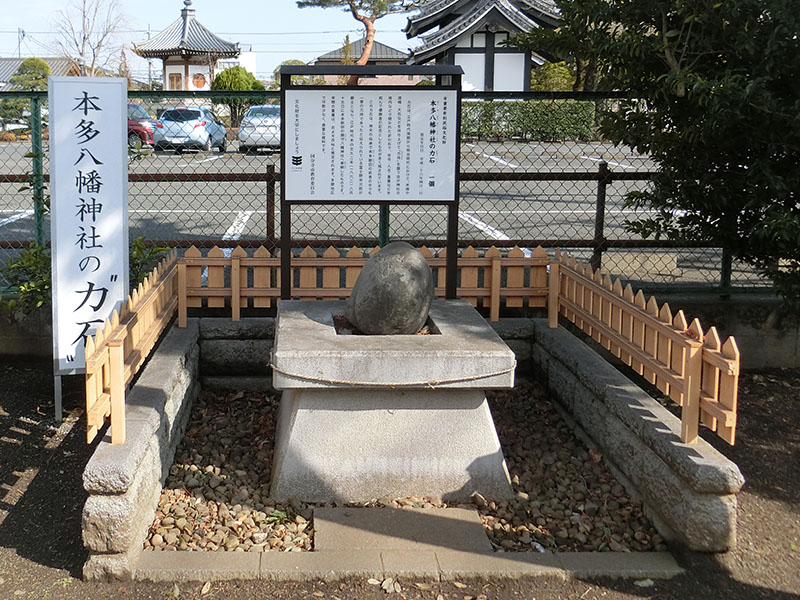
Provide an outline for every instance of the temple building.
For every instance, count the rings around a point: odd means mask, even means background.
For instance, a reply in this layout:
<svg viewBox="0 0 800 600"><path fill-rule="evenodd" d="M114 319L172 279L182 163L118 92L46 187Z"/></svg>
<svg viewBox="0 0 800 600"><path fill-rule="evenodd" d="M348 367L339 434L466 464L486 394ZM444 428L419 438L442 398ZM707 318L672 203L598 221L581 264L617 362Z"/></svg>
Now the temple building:
<svg viewBox="0 0 800 600"><path fill-rule="evenodd" d="M409 18L405 31L408 38L420 37L423 43L412 50L407 61L412 64L434 63L461 66L464 70L463 89L482 91L529 91L532 67L545 61L536 55L503 45L510 35L529 31L537 27L558 27L560 12L554 0L427 0L419 6L419 13ZM435 29L431 34L422 35Z"/></svg>
<svg viewBox="0 0 800 600"><path fill-rule="evenodd" d="M144 58L160 58L163 63L164 90L181 90L192 91L209 89L216 72L233 64L233 59L242 62L242 52L239 44L223 40L200 23L195 16L195 10L191 8L192 0L184 0L184 7L179 18L157 35L145 41L133 45L134 52ZM254 73L255 69L254 54L251 68L246 64L241 65Z"/></svg>

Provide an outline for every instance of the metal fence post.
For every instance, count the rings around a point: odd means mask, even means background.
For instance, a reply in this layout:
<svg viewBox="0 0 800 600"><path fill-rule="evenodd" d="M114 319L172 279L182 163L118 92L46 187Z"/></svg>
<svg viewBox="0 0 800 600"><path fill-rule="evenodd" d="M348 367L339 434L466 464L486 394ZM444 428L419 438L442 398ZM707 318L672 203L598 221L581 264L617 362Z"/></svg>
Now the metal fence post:
<svg viewBox="0 0 800 600"><path fill-rule="evenodd" d="M378 246L383 247L389 243L390 231L390 226L389 222L390 214L390 206L387 204L381 204L379 207L379 223Z"/></svg>
<svg viewBox="0 0 800 600"><path fill-rule="evenodd" d="M726 298L730 297L732 282L732 268L733 256L729 249L723 247L722 254L722 260L720 278L720 293L721 297Z"/></svg>
<svg viewBox="0 0 800 600"><path fill-rule="evenodd" d="M274 165L267 165L266 202L266 236L269 244L275 245L275 209L276 187L276 178Z"/></svg>
<svg viewBox="0 0 800 600"><path fill-rule="evenodd" d="M31 139L32 161L32 182L34 206L35 230L35 239L38 246L45 245L44 216L45 207L44 200L44 186L42 138L41 99L34 95L31 99Z"/></svg>
<svg viewBox="0 0 800 600"><path fill-rule="evenodd" d="M591 263L592 269L596 270L601 268L602 260L602 255L605 241L604 234L604 224L606 197L606 187L608 183L610 174L607 161L600 161L598 168L598 181L596 205L594 237L593 240L593 253L591 259Z"/></svg>

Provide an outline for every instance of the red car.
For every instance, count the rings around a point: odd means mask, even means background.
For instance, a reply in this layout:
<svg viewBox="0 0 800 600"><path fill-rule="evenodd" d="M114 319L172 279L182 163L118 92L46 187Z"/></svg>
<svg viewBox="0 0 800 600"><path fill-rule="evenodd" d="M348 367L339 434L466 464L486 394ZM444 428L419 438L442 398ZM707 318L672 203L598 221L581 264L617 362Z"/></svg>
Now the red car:
<svg viewBox="0 0 800 600"><path fill-rule="evenodd" d="M128 103L127 107L128 117L128 144L129 148L137 148L144 145L153 146L153 130L157 127L161 127L161 124L154 120L141 105L134 103Z"/></svg>

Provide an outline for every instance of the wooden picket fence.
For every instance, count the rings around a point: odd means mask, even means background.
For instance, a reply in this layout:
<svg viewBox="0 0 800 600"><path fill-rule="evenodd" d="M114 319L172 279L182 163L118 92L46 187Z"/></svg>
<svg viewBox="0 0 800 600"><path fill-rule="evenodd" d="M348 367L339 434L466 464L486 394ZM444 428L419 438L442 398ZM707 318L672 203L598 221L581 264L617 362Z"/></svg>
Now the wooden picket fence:
<svg viewBox="0 0 800 600"><path fill-rule="evenodd" d="M646 301L641 289L635 293L629 284L623 288L620 281L558 252L551 268L551 301L549 307L550 326L556 326L559 313L666 395L681 407L681 441L693 444L697 439L700 420L731 445L735 442L735 436L740 355L734 337L729 337L723 345L716 328L711 327L705 334L698 318L689 323L682 310L673 315L668 304L659 305L653 297Z"/></svg>
<svg viewBox="0 0 800 600"><path fill-rule="evenodd" d="M219 308L229 307L234 321L239 320L243 307L263 308L272 306L280 296L280 252L273 255L264 247L258 248L251 258L241 246L226 252L214 246L204 257L196 247L189 247L178 265L178 322L180 327L185 327L188 308L198 307ZM462 282L457 291L459 297L489 309L491 319L497 322L502 301L508 307L545 307L548 295L548 268L551 258L541 246L528 253L515 247L505 255L493 246L481 256L473 247L466 247L458 259ZM291 263L297 276L290 295L296 299L339 299L349 297L358 275L369 257L378 251L378 246L367 251L354 247L342 254L337 248L329 247L321 254L307 245ZM435 255L425 246L419 250L427 259L436 282L435 295L444 298L446 250L442 250Z"/></svg>
<svg viewBox="0 0 800 600"><path fill-rule="evenodd" d="M85 348L86 373L85 378L86 391L87 443L91 443L109 416L111 421L111 441L115 444L125 443L125 390L147 358L166 326L174 315L177 305L177 252L173 250L129 296L118 314L114 312L95 335L87 338Z"/></svg>
<svg viewBox="0 0 800 600"><path fill-rule="evenodd" d="M493 246L482 255L469 246L459 256L460 283L457 296L489 311L491 321L498 321L500 307L548 307L550 327L557 327L560 314L681 406L681 440L689 444L696 441L700 421L732 445L735 439L739 365L739 351L732 336L722 343L715 327L705 332L697 319L689 323L681 310L674 316L666 303L661 307L653 297L646 301L643 294L559 252L553 260L541 246L529 252L515 247L505 254ZM179 327L186 327L188 308L229 308L233 320L240 320L242 309L274 307L280 296L280 256L260 246L251 256L240 246L227 252L215 247L204 253L192 246L179 261L174 250L129 298L119 317L115 313L95 336L87 339L86 358L87 441L91 441L110 415L112 443L125 443L125 390L177 310ZM362 267L379 248L366 251L355 247L343 252L331 246L321 253L308 246L292 262L292 299L347 299ZM424 246L420 250L433 270L436 296L445 296L446 253L435 254Z"/></svg>

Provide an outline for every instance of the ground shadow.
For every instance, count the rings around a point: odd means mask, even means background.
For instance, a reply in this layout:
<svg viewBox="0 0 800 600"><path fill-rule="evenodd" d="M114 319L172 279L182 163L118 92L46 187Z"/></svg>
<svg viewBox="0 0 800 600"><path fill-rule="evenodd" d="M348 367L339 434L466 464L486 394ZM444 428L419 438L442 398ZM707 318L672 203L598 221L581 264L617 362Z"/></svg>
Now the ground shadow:
<svg viewBox="0 0 800 600"><path fill-rule="evenodd" d="M87 497L82 484L82 471L97 444L87 445L85 441L85 423L80 420L84 398L82 376L63 377L63 403L65 419L61 427L54 427L53 379L51 360L18 362L10 368L0 368L0 483L0 545L16 550L18 555L45 566L66 570L78 578L87 555L81 541L81 511Z"/></svg>

